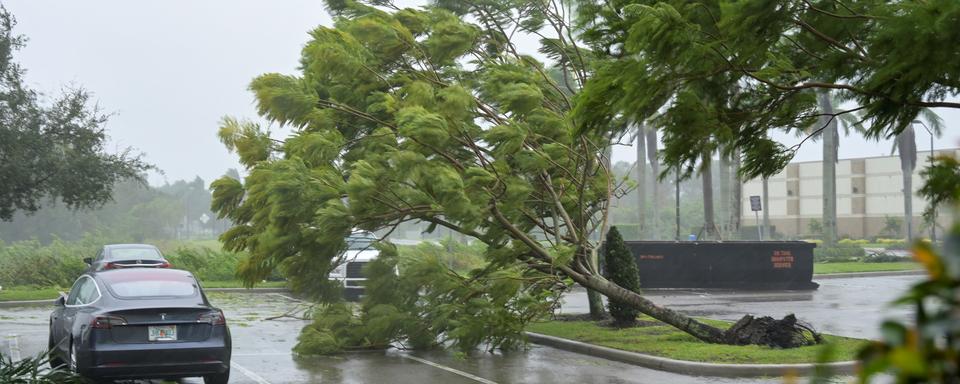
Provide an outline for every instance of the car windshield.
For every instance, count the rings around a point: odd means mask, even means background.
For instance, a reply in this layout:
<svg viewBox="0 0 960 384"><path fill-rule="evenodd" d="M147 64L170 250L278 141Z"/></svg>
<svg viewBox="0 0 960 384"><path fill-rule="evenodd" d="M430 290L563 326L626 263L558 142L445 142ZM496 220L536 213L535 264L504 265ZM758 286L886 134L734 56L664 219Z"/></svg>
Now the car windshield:
<svg viewBox="0 0 960 384"><path fill-rule="evenodd" d="M110 250L110 259L117 260L163 260L162 256L157 249L149 248L116 248Z"/></svg>
<svg viewBox="0 0 960 384"><path fill-rule="evenodd" d="M195 295L198 288L194 279L187 272L175 273L156 273L151 269L144 270L124 270L101 275L111 293L121 299L155 297L186 297Z"/></svg>
<svg viewBox="0 0 960 384"><path fill-rule="evenodd" d="M360 250L371 249L372 243L378 239L366 236L351 236L346 239L348 250Z"/></svg>

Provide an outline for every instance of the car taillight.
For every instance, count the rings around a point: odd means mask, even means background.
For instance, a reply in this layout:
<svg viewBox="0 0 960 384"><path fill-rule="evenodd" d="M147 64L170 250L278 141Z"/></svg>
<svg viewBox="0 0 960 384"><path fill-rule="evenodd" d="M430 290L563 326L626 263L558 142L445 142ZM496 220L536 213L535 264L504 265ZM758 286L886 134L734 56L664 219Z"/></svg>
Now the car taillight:
<svg viewBox="0 0 960 384"><path fill-rule="evenodd" d="M120 266L119 264L111 262L109 262L104 265L104 269L106 270L119 268Z"/></svg>
<svg viewBox="0 0 960 384"><path fill-rule="evenodd" d="M157 265L158 268L172 268L172 264L166 261L163 262Z"/></svg>
<svg viewBox="0 0 960 384"><path fill-rule="evenodd" d="M225 316L221 310L215 310L198 316L197 323L208 323L212 325L226 325Z"/></svg>
<svg viewBox="0 0 960 384"><path fill-rule="evenodd" d="M91 322L91 328L102 329L109 329L113 326L126 325L126 321L123 317L106 315L100 315L93 318Z"/></svg>

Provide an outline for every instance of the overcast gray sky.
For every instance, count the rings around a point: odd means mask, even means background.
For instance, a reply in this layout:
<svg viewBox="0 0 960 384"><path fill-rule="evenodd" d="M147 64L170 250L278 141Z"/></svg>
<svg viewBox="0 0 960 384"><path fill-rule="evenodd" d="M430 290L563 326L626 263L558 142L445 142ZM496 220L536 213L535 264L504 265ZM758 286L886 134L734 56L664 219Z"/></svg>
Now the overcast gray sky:
<svg viewBox="0 0 960 384"><path fill-rule="evenodd" d="M229 154L215 138L219 119L225 115L256 118L253 98L246 88L253 77L266 72L296 73L301 46L308 40L307 32L319 25L332 24L320 0L202 0L133 1L125 0L4 0L3 4L13 13L19 22L15 32L29 37L28 45L14 56L28 71L26 78L33 87L49 95L57 94L63 86L81 86L94 93L103 111L114 113L107 126L113 148L134 147L143 152L147 161L157 165L166 175L152 175L149 180L154 184L200 176L208 183L232 167L239 168L235 155ZM857 136L841 139L840 158L889 155L890 143L867 142ZM936 143L937 148L960 147L960 110L937 110L946 121L948 130ZM806 161L820 159L820 144L814 143L802 147L795 160ZM633 148L622 147L615 150L614 161L634 161ZM919 150L929 148L929 136L921 129L917 134ZM789 146L800 139L778 134Z"/></svg>

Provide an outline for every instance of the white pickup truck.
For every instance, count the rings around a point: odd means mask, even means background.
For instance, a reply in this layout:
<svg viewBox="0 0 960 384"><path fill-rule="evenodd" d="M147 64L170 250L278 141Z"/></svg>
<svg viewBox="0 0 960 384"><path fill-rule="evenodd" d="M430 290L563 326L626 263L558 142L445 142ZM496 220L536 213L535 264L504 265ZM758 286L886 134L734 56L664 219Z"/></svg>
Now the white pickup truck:
<svg viewBox="0 0 960 384"><path fill-rule="evenodd" d="M359 301L365 292L363 286L366 279L362 272L363 267L368 263L379 256L379 251L371 245L379 239L372 233L364 231L352 232L346 239L347 245L347 249L344 255L345 262L336 267L329 275L330 280L339 280L343 285L344 289L343 293L346 300L351 301Z"/></svg>

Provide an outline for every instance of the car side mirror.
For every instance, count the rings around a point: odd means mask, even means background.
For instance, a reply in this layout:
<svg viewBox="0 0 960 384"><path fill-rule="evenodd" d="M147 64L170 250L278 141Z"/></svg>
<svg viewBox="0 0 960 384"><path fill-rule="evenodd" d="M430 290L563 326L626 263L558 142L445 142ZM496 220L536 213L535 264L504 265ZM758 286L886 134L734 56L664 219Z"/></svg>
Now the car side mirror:
<svg viewBox="0 0 960 384"><path fill-rule="evenodd" d="M92 265L92 260L93 259L88 257L83 259L84 263L89 264L87 265Z"/></svg>
<svg viewBox="0 0 960 384"><path fill-rule="evenodd" d="M66 298L65 296L61 294L56 300L55 303L55 305L60 307L65 306L65 302Z"/></svg>

